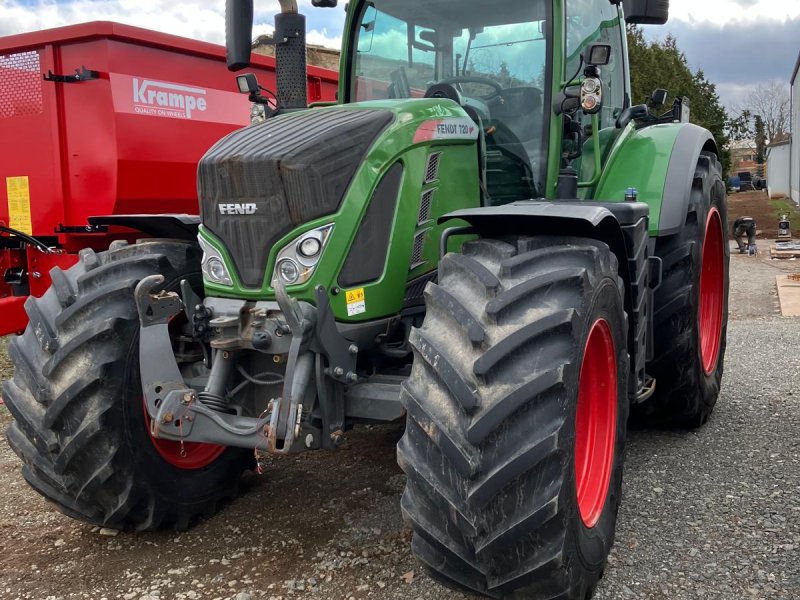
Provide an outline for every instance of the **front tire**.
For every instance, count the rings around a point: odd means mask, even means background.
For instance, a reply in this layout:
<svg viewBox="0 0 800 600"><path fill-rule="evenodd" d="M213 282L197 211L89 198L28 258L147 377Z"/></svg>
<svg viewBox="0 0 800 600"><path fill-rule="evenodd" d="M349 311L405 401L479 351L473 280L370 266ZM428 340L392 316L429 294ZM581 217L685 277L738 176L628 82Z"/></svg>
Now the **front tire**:
<svg viewBox="0 0 800 600"><path fill-rule="evenodd" d="M612 544L620 498L627 415L627 327L617 260L604 243L580 238L538 237L474 241L464 245L462 254L450 254L440 263L439 284L426 289L427 313L422 327L411 335L416 359L401 396L408 413L406 431L398 447L398 461L408 477L401 508L413 531L412 550L427 572L449 587L498 598L586 600L591 595L601 575Z"/></svg>
<svg viewBox="0 0 800 600"><path fill-rule="evenodd" d="M52 270L53 285L42 298L30 298L25 305L31 322L23 336L12 340L8 351L16 368L14 377L3 385L3 394L14 421L7 432L8 442L24 462L23 474L28 483L66 515L104 527L145 530L167 527L185 530L196 517L212 515L224 500L235 495L241 473L252 465L253 453L239 449L157 440L151 437L140 384L138 346L139 322L132 291L142 278L157 273L165 275L165 289L176 290L183 278L200 286L200 250L192 243L152 240L96 254L90 250L82 251L79 263L66 271Z"/></svg>

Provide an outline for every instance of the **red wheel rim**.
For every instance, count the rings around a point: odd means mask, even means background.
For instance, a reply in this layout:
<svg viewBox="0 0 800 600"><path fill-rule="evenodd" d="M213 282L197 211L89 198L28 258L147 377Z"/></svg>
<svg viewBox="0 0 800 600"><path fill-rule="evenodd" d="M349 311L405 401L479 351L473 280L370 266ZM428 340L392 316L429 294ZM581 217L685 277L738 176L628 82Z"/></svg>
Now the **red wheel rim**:
<svg viewBox="0 0 800 600"><path fill-rule="evenodd" d="M582 521L587 528L593 528L599 520L606 502L613 466L616 437L617 402L617 369L615 348L609 325L604 319L598 319L592 326L586 344L580 373L576 419L575 461L576 483L578 506Z"/></svg>
<svg viewBox="0 0 800 600"><path fill-rule="evenodd" d="M707 218L705 238L703 246L700 282L700 292L699 323L701 358L705 374L710 375L716 368L719 356L723 313L724 285L724 240L721 216L716 208L712 207Z"/></svg>
<svg viewBox="0 0 800 600"><path fill-rule="evenodd" d="M190 470L200 469L214 462L224 451L226 447L210 444L191 442L184 442L182 446L179 441L167 440L153 437L151 433L151 419L146 407L146 403L143 401L145 425L149 436L157 452L166 462L179 469Z"/></svg>

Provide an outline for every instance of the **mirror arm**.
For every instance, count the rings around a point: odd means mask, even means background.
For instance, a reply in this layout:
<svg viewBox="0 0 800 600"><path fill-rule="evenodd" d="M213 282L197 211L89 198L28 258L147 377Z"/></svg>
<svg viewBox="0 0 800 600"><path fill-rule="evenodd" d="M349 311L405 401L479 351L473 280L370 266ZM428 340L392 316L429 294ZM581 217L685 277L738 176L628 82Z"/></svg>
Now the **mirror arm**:
<svg viewBox="0 0 800 600"><path fill-rule="evenodd" d="M650 114L647 105L641 104L624 109L617 119L616 126L619 129L623 129L633 120L645 118Z"/></svg>

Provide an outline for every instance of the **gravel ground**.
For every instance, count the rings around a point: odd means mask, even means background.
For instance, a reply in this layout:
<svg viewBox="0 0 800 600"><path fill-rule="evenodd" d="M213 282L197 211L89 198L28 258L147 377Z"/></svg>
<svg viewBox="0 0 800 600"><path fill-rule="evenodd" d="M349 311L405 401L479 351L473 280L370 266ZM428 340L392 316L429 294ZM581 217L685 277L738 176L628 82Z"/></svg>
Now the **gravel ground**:
<svg viewBox="0 0 800 600"><path fill-rule="evenodd" d="M762 243L759 248L761 253L754 257L739 254L735 242L731 242L730 300L729 312L731 319L764 319L781 315L776 285L776 276L791 273L800 272L800 260L769 259L769 243Z"/></svg>
<svg viewBox="0 0 800 600"><path fill-rule="evenodd" d="M409 532L402 525L398 506L404 478L395 463L394 446L402 431L397 427L375 427L353 432L341 451L270 460L264 477L253 477L248 491L216 517L184 533L118 534L93 528L60 515L22 481L19 462L4 442L0 442L0 598L42 600L77 598L141 600L371 599L386 600L399 598L463 600L467 597L444 590L421 575L408 551ZM619 517L617 541L596 599L800 599L800 435L800 367L792 347L800 337L800 320L776 317L775 273L794 266L736 256L732 260L731 318L725 376L718 408L708 425L698 432L638 430L630 433L623 504ZM11 374L0 340L0 380ZM7 411L0 406L0 430L10 422Z"/></svg>

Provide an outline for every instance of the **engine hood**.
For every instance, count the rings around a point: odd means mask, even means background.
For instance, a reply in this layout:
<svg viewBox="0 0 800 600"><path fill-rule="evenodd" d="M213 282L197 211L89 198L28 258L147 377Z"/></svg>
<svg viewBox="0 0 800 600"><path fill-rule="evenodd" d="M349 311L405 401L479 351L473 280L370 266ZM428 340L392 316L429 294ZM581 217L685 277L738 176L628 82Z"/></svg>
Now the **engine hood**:
<svg viewBox="0 0 800 600"><path fill-rule="evenodd" d="M214 145L200 161L198 168L198 192L203 225L226 245L243 285L251 288L262 287L270 250L279 239L301 224L337 211L364 157L379 135L395 118L391 110L330 108L310 110L278 116L263 123L234 132Z"/></svg>

